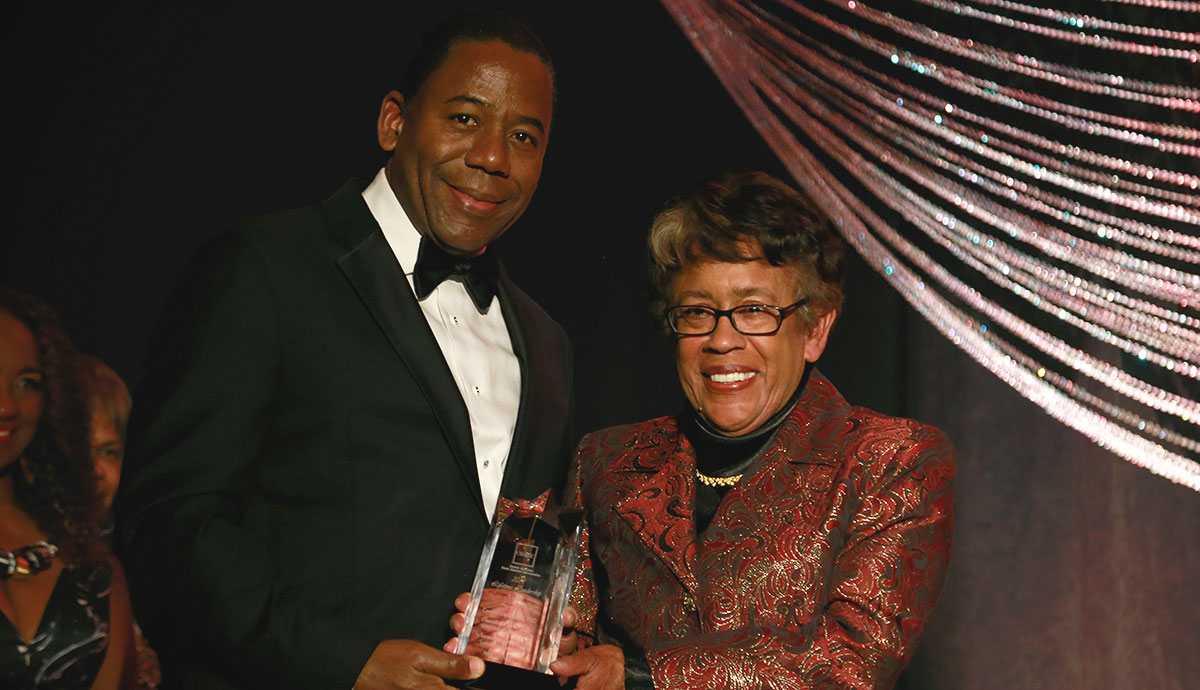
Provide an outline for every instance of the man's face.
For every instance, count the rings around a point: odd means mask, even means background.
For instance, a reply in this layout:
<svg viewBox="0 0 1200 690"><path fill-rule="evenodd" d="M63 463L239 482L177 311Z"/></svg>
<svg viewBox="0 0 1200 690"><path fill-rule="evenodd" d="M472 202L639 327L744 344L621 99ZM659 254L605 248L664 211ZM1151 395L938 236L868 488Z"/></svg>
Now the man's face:
<svg viewBox="0 0 1200 690"><path fill-rule="evenodd" d="M105 509L110 509L118 487L123 459L124 446L113 419L99 409L92 412L91 433L92 458L96 473L99 492Z"/></svg>
<svg viewBox="0 0 1200 690"><path fill-rule="evenodd" d="M548 69L536 55L516 50L501 41L468 41L455 44L445 60L407 104L395 91L385 98L377 127L381 146L394 152L385 167L390 185L416 228L454 254L476 254L499 236L524 212L538 184L552 116L552 80Z"/></svg>

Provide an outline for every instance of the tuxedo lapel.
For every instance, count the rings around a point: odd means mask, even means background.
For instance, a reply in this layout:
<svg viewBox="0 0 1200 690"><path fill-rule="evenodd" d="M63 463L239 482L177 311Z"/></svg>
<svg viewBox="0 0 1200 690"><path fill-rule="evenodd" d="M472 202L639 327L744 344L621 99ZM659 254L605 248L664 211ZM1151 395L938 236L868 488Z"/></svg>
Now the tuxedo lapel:
<svg viewBox="0 0 1200 690"><path fill-rule="evenodd" d="M648 549L658 557L692 595L697 594L698 582L695 574L697 543L693 513L694 489L692 478L695 462L693 449L677 434L669 434L655 439L659 442L678 438L679 442L667 441L671 448L663 448L656 443L650 447L634 448L623 454L609 467L607 476L623 497L618 499L613 509L630 527Z"/></svg>
<svg viewBox="0 0 1200 690"><path fill-rule="evenodd" d="M497 294L514 353L519 362L521 383L518 411L501 490L501 494L511 498L532 498L528 496L509 495L519 491L514 488L520 486L524 477L515 476L529 464L514 462L528 452L527 441L531 426L536 426L539 415L531 413L532 398L536 398L532 381L539 377L537 368L531 360L526 331L531 325L530 315L526 314L514 298L514 286L507 280L507 276L501 267L501 278L498 285Z"/></svg>
<svg viewBox="0 0 1200 690"><path fill-rule="evenodd" d="M351 248L336 263L393 347L422 391L435 414L466 482L470 486L481 518L486 519L475 461L469 415L449 368L395 256L361 196L348 184L324 205L334 237Z"/></svg>
<svg viewBox="0 0 1200 690"><path fill-rule="evenodd" d="M521 373L521 391L519 407L501 493L510 497L530 498L549 488L559 497L566 477L556 477L554 486L537 485L538 477L544 477L543 460L549 461L552 467L559 467L566 459L570 449L563 445L561 431L561 420L572 415L569 396L571 382L563 379L564 370L569 373L570 363L563 369L546 365L569 356L569 352L560 352L562 340L556 337L556 327L525 294L511 282L501 265L498 295L514 353L519 360Z"/></svg>

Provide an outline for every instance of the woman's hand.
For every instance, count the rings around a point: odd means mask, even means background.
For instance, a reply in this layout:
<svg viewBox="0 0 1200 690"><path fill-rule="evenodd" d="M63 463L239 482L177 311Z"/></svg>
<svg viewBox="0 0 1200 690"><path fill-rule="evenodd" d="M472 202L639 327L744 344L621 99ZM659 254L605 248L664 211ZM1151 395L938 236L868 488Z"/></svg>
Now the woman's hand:
<svg viewBox="0 0 1200 690"><path fill-rule="evenodd" d="M595 645L566 656L562 656L550 666L551 671L563 678L577 676L576 690L623 690L625 686L624 681L624 652L616 645Z"/></svg>

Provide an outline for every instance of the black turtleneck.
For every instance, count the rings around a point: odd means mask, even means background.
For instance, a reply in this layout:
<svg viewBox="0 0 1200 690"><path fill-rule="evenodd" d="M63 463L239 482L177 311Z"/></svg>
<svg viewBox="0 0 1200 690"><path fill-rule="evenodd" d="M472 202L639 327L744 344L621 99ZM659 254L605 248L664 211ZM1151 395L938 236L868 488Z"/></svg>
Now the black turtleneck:
<svg viewBox="0 0 1200 690"><path fill-rule="evenodd" d="M689 405L680 416L680 431L691 443L695 450L697 470L710 477L728 477L744 473L759 456L775 433L791 412L804 390L811 367L808 367L797 388L788 401L763 424L749 433L741 436L727 436L715 430ZM696 479L694 512L697 534L702 534L710 523L723 497L731 487L710 487Z"/></svg>

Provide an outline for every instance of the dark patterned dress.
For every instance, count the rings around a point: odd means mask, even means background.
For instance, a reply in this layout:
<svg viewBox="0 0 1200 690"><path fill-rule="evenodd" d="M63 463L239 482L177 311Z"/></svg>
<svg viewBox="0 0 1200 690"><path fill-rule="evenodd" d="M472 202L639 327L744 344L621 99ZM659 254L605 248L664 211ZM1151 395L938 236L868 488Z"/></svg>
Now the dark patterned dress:
<svg viewBox="0 0 1200 690"><path fill-rule="evenodd" d="M46 689L83 690L90 687L102 666L109 639L109 611L112 571L105 567L68 567L63 569L48 602L35 637L27 644L7 617L0 616L0 686L6 690Z"/></svg>

